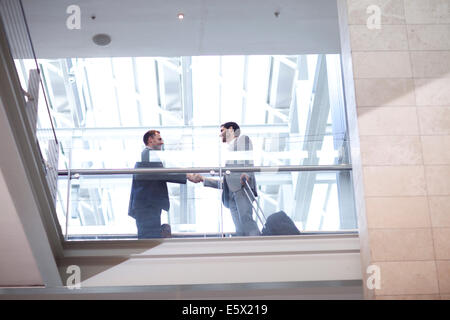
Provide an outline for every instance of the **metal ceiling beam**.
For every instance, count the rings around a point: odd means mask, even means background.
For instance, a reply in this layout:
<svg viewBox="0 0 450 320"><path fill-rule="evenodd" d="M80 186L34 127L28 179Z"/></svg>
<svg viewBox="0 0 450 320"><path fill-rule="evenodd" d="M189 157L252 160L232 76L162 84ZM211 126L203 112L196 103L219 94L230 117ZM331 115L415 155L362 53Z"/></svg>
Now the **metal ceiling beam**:
<svg viewBox="0 0 450 320"><path fill-rule="evenodd" d="M248 85L248 64L249 60L248 56L244 56L244 62L243 81L243 86L242 103L241 122L242 124L246 122L246 118L245 118L247 110L247 105Z"/></svg>
<svg viewBox="0 0 450 320"><path fill-rule="evenodd" d="M181 57L181 90L182 120L185 125L192 125L193 113L194 106L193 104L192 64L192 57ZM196 223L196 214L195 201L189 201L189 199L195 197L194 191L192 188L188 188L186 184L181 184L178 186L180 194L180 203L178 207L179 212L172 210L169 214L169 221L171 212L173 216L173 220L179 219L179 223Z"/></svg>
<svg viewBox="0 0 450 320"><path fill-rule="evenodd" d="M183 123L186 125L192 125L193 111L193 99L192 95L193 91L192 82L192 74L191 70L192 64L192 57L181 57L181 84L182 96L183 118Z"/></svg>
<svg viewBox="0 0 450 320"><path fill-rule="evenodd" d="M144 130L148 130L148 126L137 126L135 127L104 127L66 128L56 128L55 131L58 139L65 139L75 137L82 137L87 139L91 138L106 137L133 137L140 136ZM288 135L289 131L288 124L263 124L259 125L242 125L241 128L249 135L253 137L272 137L276 135ZM200 134L201 131L206 135L211 134L218 135L219 128L219 124L215 125L196 126L188 127L184 125L170 126L153 126L154 129L162 131L166 134L174 132L180 132L180 130L185 133Z"/></svg>
<svg viewBox="0 0 450 320"><path fill-rule="evenodd" d="M329 104L326 65L324 54L318 57L314 79L314 84L313 89L314 99L311 106L301 106L305 108L310 108L310 112L308 118L308 122L305 134L306 136L323 137L325 133L329 111ZM315 172L310 172L299 176L294 192L296 200L295 210L294 213L296 220L300 220L305 225L308 217L316 176ZM306 165L318 165L317 151L321 149L323 142L323 138L313 142L304 141L304 146L309 152L310 157L302 161Z"/></svg>

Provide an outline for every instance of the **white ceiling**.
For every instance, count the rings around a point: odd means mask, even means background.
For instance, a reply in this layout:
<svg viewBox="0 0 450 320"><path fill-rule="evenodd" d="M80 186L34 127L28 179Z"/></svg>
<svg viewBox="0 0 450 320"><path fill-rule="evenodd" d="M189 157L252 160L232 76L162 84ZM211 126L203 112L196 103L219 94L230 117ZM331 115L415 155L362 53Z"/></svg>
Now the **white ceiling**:
<svg viewBox="0 0 450 320"><path fill-rule="evenodd" d="M295 54L318 53L338 53L340 49L336 0L173 0L169 1L157 0L99 0L95 1L83 0L24 0L23 3L37 57L42 58L128 56L178 56L244 54ZM65 12L70 5L79 5L81 12L80 30L69 30L66 26L66 21L71 15ZM108 33L112 39L111 45L104 47L96 46L92 41L92 37L99 33ZM180 21L176 15L181 12L185 14L184 20ZM275 16L274 12L280 12L279 17ZM92 14L97 18L91 19Z"/></svg>

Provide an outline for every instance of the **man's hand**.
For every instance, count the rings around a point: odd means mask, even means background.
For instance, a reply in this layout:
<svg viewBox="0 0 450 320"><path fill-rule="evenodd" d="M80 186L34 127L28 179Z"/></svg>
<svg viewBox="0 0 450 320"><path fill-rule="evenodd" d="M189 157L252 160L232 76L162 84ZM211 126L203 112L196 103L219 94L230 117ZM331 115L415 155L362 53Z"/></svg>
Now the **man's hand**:
<svg viewBox="0 0 450 320"><path fill-rule="evenodd" d="M204 179L202 175L198 174L195 174L191 173L186 175L188 180L194 183L198 183L204 181Z"/></svg>

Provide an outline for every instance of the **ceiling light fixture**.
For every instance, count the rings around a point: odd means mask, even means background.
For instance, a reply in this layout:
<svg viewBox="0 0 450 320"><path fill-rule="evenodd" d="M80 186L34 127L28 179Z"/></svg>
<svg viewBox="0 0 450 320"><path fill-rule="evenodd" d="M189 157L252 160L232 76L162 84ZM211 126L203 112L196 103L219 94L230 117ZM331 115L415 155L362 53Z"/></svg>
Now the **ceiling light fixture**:
<svg viewBox="0 0 450 320"><path fill-rule="evenodd" d="M178 13L177 17L178 17L179 20L183 20L184 18L184 14L182 13Z"/></svg>

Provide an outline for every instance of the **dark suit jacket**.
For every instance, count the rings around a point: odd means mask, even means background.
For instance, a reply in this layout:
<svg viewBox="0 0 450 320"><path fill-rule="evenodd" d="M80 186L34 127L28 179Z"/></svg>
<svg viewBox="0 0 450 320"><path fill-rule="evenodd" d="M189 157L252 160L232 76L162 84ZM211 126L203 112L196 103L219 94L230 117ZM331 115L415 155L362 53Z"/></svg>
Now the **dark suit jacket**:
<svg viewBox="0 0 450 320"><path fill-rule="evenodd" d="M159 208L168 211L170 207L170 204L168 195L167 182L170 182L182 184L186 184L186 174L170 173L153 173L151 174L134 174L133 177L130 197L128 213L131 217L135 217L137 210L141 210L150 207ZM161 161L156 162L142 161L137 163L136 161L135 168L163 168L163 165Z"/></svg>

